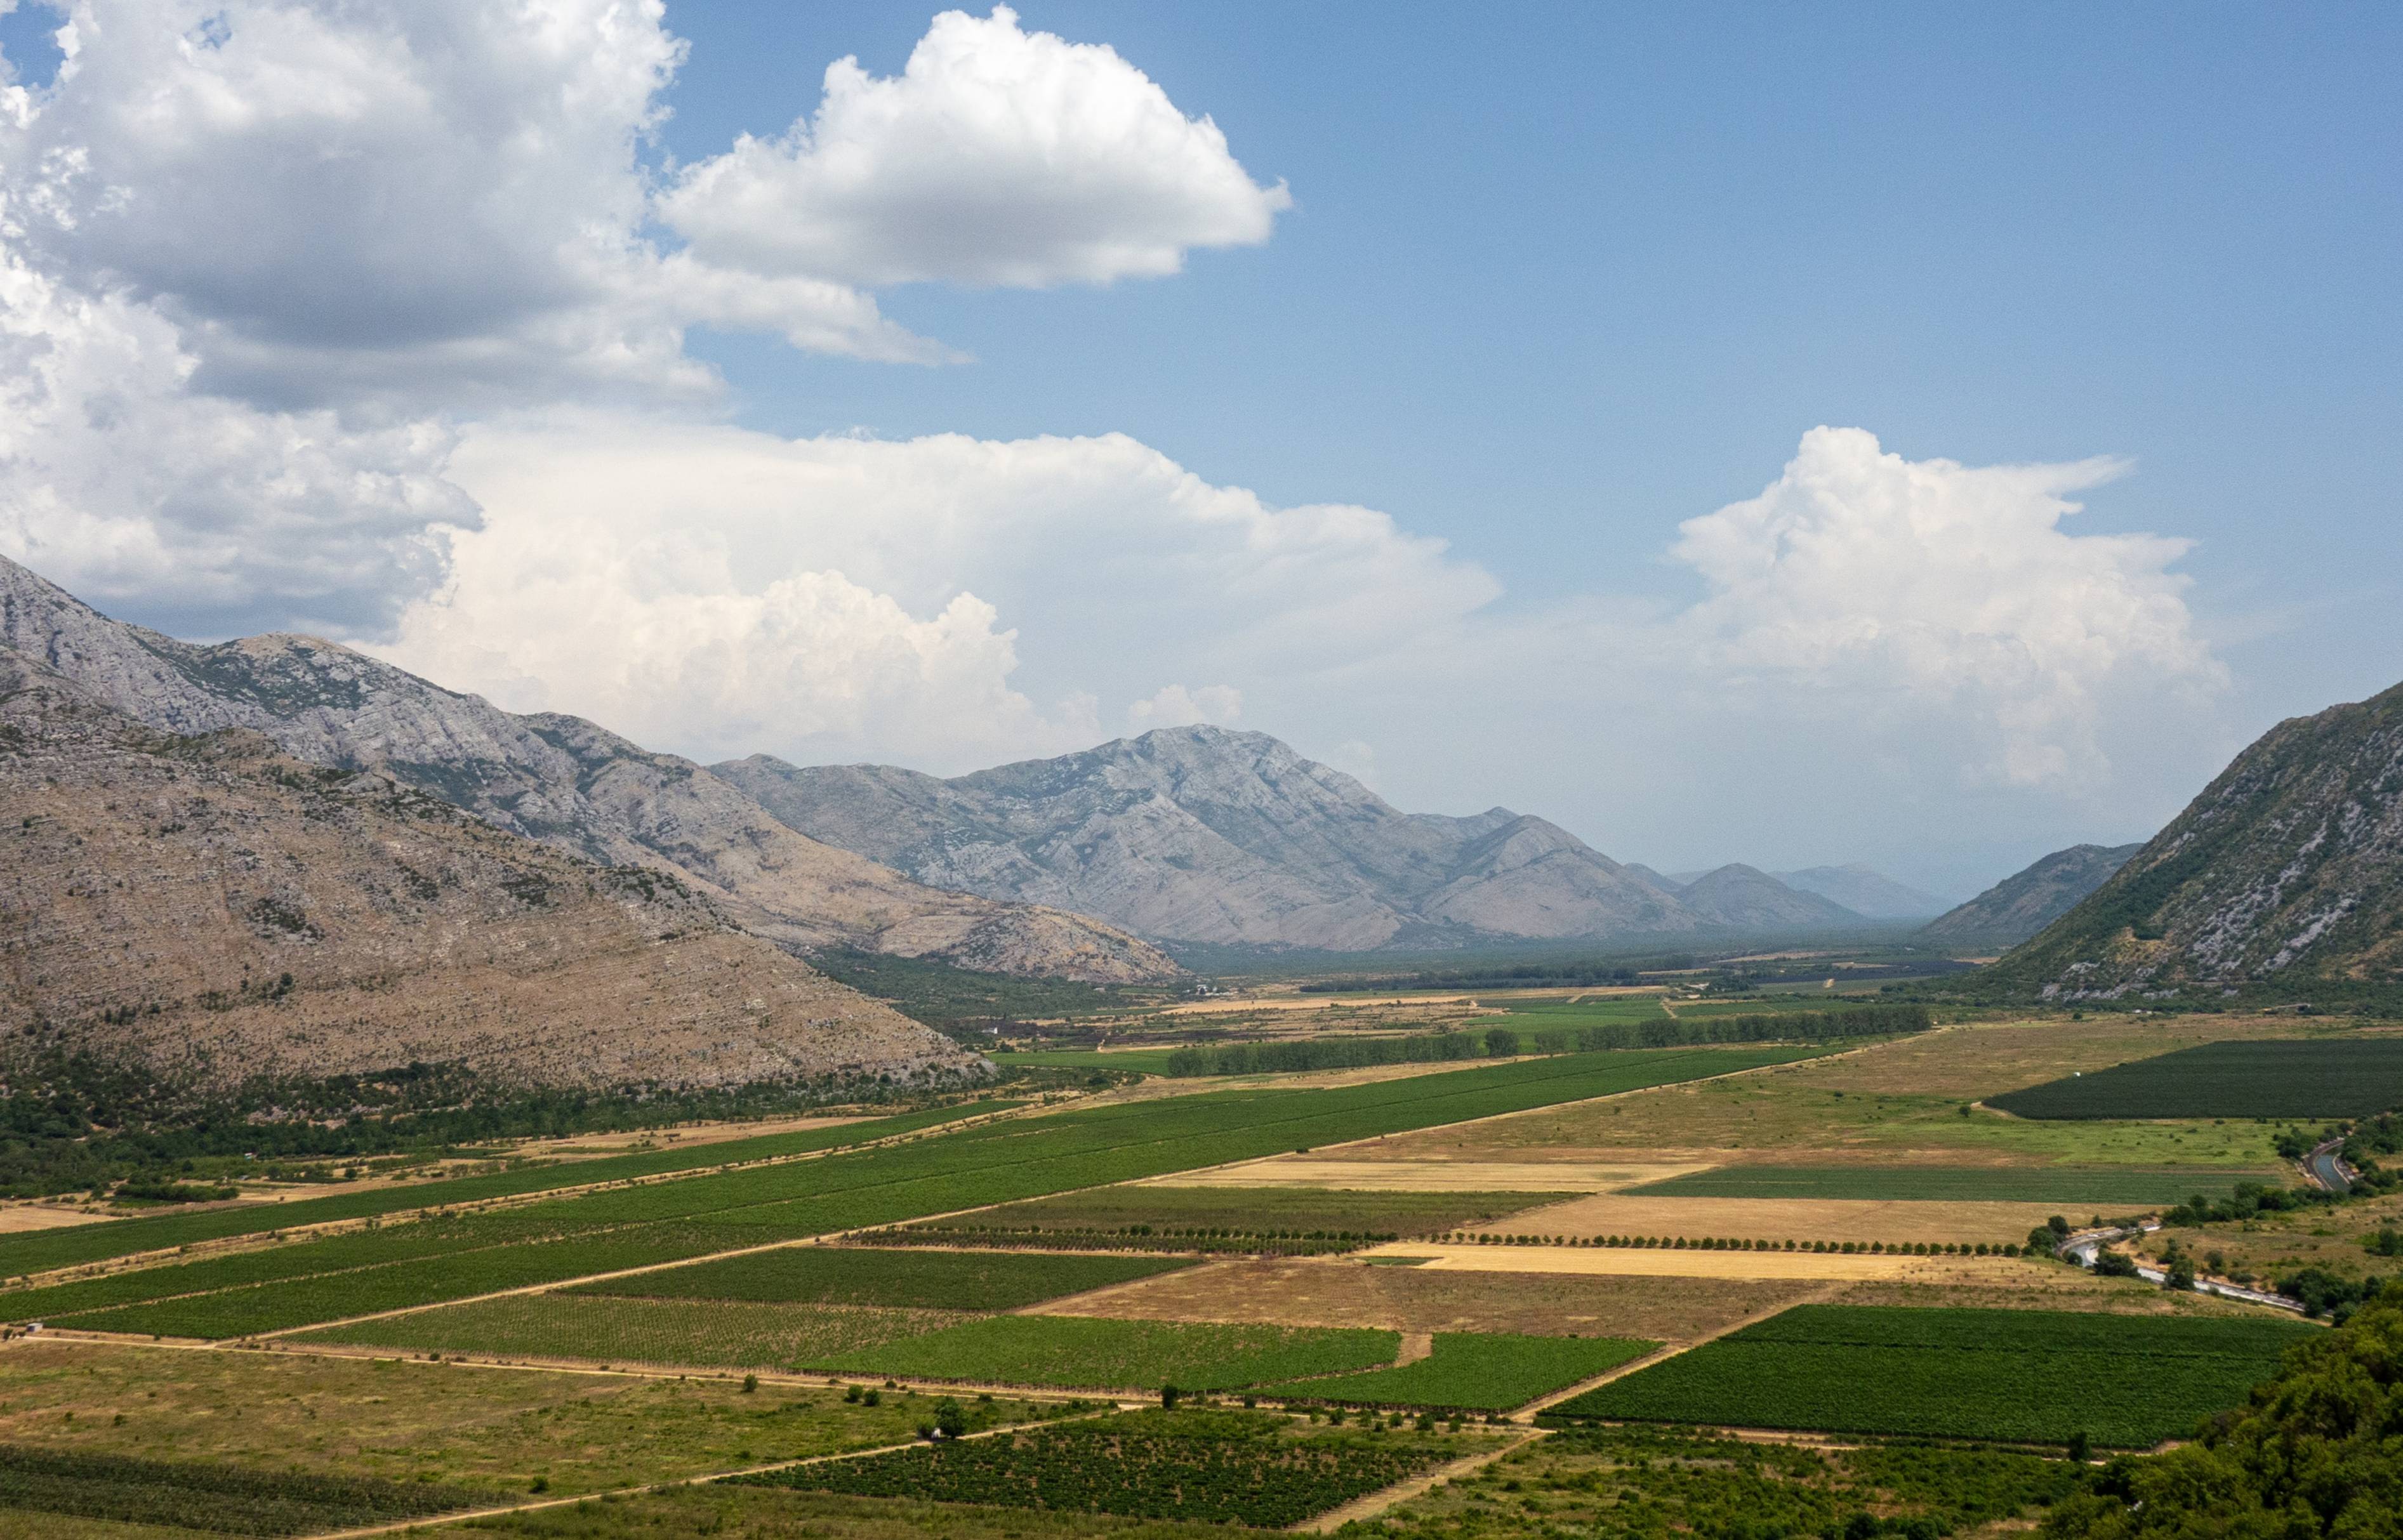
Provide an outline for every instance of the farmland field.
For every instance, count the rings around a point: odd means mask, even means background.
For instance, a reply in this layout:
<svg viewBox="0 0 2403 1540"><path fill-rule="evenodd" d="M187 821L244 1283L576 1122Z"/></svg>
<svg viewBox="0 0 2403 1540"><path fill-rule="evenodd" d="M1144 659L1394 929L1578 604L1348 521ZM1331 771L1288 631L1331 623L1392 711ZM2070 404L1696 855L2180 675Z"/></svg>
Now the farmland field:
<svg viewBox="0 0 2403 1540"><path fill-rule="evenodd" d="M1436 1333L1430 1356L1401 1367L1265 1387L1265 1394L1364 1405L1421 1407L1438 1409L1507 1410L1627 1363L1660 1346L1657 1342L1628 1339Z"/></svg>
<svg viewBox="0 0 2403 1540"><path fill-rule="evenodd" d="M888 1495L1271 1527L1288 1526L1472 1450L1482 1441L1435 1435L1369 1435L1298 1428L1288 1418L1229 1410L1150 1411L1066 1423L994 1437L739 1478L747 1483L880 1496Z"/></svg>
<svg viewBox="0 0 2403 1540"><path fill-rule="evenodd" d="M2273 1372L2283 1351L2312 1335L2313 1328L2281 1319L2111 1316L2043 1311L1802 1306L1583 1394L1554 1409L1554 1416L2060 1444L2081 1433L2104 1445L2138 1449L2187 1432L2210 1411L2241 1405L2249 1388Z"/></svg>
<svg viewBox="0 0 2403 1540"><path fill-rule="evenodd" d="M973 1311L1009 1310L1192 1265L1191 1258L806 1246L756 1253L581 1286L570 1293L687 1299L836 1304Z"/></svg>
<svg viewBox="0 0 2403 1540"><path fill-rule="evenodd" d="M396 1482L369 1478L258 1470L222 1464L160 1462L127 1456L0 1443L0 1507L66 1517L198 1528L258 1536L285 1536L424 1518L493 1503L497 1493L428 1483Z"/></svg>
<svg viewBox="0 0 2403 1540"><path fill-rule="evenodd" d="M817 1152L904 1133L1018 1105L1013 1102L985 1101L855 1123L639 1152L271 1204L247 1203L197 1213L165 1214L44 1234L0 1236L0 1276L18 1276L132 1254L291 1228L455 1204Z"/></svg>
<svg viewBox="0 0 2403 1540"><path fill-rule="evenodd" d="M298 1341L482 1355L757 1369L789 1368L851 1353L970 1319L957 1311L730 1301L617 1298L563 1292L504 1297L308 1332Z"/></svg>
<svg viewBox="0 0 2403 1540"><path fill-rule="evenodd" d="M2403 1106L2403 1037L2321 1038L2214 1043L2034 1086L1988 1099L1990 1103L2020 1117L2033 1119L2287 1118L2356 1117Z"/></svg>
<svg viewBox="0 0 2403 1540"><path fill-rule="evenodd" d="M2174 1204L2199 1191L2219 1198L2232 1191L2241 1175L2224 1171L2122 1168L1745 1164L1726 1166L1622 1189L1628 1196L1750 1199L2101 1204Z"/></svg>
<svg viewBox="0 0 2403 1540"><path fill-rule="evenodd" d="M1399 1353L1398 1334L1382 1330L1210 1325L1061 1316L989 1316L871 1347L814 1358L804 1367L842 1372L1058 1388L1155 1389L1170 1382L1188 1391L1215 1391L1389 1364Z"/></svg>
<svg viewBox="0 0 2403 1540"><path fill-rule="evenodd" d="M953 1220L928 1221L920 1228L938 1229L963 1226L1006 1229L1116 1230L1141 1224L1160 1228L1223 1228L1249 1233L1267 1231L1423 1234L1442 1232L1493 1220L1567 1195L1549 1192L1478 1192L1353 1191L1272 1186L1193 1187L1146 1184L1098 1188L1007 1205Z"/></svg>
<svg viewBox="0 0 2403 1540"><path fill-rule="evenodd" d="M320 1274L182 1301L93 1311L75 1323L90 1329L218 1338L271 1331L726 1250L1091 1186L1325 1144L1805 1058L1794 1048L1702 1049L1564 1056L1327 1089L1250 1089L1113 1105L989 1124L892 1145L787 1164L730 1171L536 1203L518 1211L518 1222L587 1232L556 1242L490 1250L461 1258L426 1257L354 1274ZM666 1223L691 1220L755 1228L747 1242ZM156 1269L160 1293L180 1293L190 1263ZM5 1297L15 1320L40 1299L21 1293ZM406 1225L373 1232L405 1248ZM355 1253L342 1251L340 1266L356 1266ZM298 1248L333 1247L335 1241L313 1241ZM630 1228L590 1235L604 1225Z"/></svg>

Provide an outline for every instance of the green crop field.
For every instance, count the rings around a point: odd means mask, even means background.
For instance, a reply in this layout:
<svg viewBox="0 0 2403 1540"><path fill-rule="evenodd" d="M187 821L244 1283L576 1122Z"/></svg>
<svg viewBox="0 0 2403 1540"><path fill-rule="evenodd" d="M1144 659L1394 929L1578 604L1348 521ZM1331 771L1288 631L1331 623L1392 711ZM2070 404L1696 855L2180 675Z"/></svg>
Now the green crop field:
<svg viewBox="0 0 2403 1540"><path fill-rule="evenodd" d="M1030 1067L1121 1071L1151 1075L1165 1074L1168 1059L1176 1051L1173 1048L1163 1047L1104 1051L1089 1049L1052 1049L1019 1050L994 1055L994 1061L1006 1068Z"/></svg>
<svg viewBox="0 0 2403 1540"><path fill-rule="evenodd" d="M1399 1352L1399 1334L1384 1330L1214 1325L1052 1316L990 1316L857 1352L819 1359L807 1367L832 1371L1056 1388L1154 1389L1169 1383L1192 1391L1215 1391L1389 1364Z"/></svg>
<svg viewBox="0 0 2403 1540"><path fill-rule="evenodd" d="M1660 1346L1655 1341L1614 1338L1567 1338L1507 1334L1436 1333L1431 1355L1408 1365L1349 1375L1267 1386L1265 1394L1359 1405L1419 1407L1436 1409L1507 1410L1638 1358Z"/></svg>
<svg viewBox="0 0 2403 1540"><path fill-rule="evenodd" d="M31 1234L0 1236L0 1277L19 1276L144 1252L280 1229L636 1178L817 1152L911 1131L1021 1104L989 1101L844 1125L534 1166L497 1172L276 1203L247 1203L197 1213L176 1213Z"/></svg>
<svg viewBox="0 0 2403 1540"><path fill-rule="evenodd" d="M1287 1527L1471 1451L1476 1443L1444 1436L1303 1431L1284 1418L1229 1410L1154 1410L1088 1420L928 1448L735 1478L742 1482L813 1491L1101 1513L1269 1528Z"/></svg>
<svg viewBox="0 0 2403 1540"><path fill-rule="evenodd" d="M2226 1197L2247 1173L2222 1169L1922 1166L1794 1166L1760 1164L1722 1167L1624 1189L1628 1195L1755 1199L2032 1202L2085 1205L2155 1205L2178 1203L2197 1192Z"/></svg>
<svg viewBox="0 0 2403 1540"><path fill-rule="evenodd" d="M552 1228L562 1240L362 1267L359 1236L293 1242L285 1280L186 1299L206 1261L152 1269L159 1302L89 1312L75 1324L100 1330L224 1337L276 1330L771 1242L1019 1200L1794 1061L1812 1051L1789 1047L1687 1049L1561 1056L1335 1089L1232 1090L990 1123L884 1146L550 1200L518 1209L507 1223ZM44 1290L0 1295L9 1320L53 1317ZM363 1255L388 1244L398 1257L417 1247L407 1225L372 1231Z"/></svg>
<svg viewBox="0 0 2403 1540"><path fill-rule="evenodd" d="M2403 1106L2403 1037L2326 1038L2216 1042L1987 1098L1987 1103L2023 1117L2042 1119L2138 1119L2226 1117L2292 1119L2355 1117Z"/></svg>
<svg viewBox="0 0 2403 1540"><path fill-rule="evenodd" d="M1882 1307L1802 1306L1585 1394L1553 1409L1558 1417L2044 1443L2063 1443L2081 1432L2103 1446L2142 1448L2188 1432L2206 1414L2242 1404L2250 1387L2273 1372L2284 1350L2312 1336L2315 1328L2285 1320Z"/></svg>
<svg viewBox="0 0 2403 1540"><path fill-rule="evenodd" d="M1189 1266L1191 1258L818 1246L785 1248L646 1273L580 1287L574 1293L669 1298L865 1305L973 1311L1009 1310Z"/></svg>
<svg viewBox="0 0 2403 1540"><path fill-rule="evenodd" d="M1421 1192L1283 1187L1190 1187L1147 1184L1097 1188L1031 1200L912 1227L924 1230L959 1229L1113 1232L1147 1225L1153 1233L1217 1228L1233 1234L1303 1233L1425 1235L1449 1232L1574 1196L1568 1193L1503 1192Z"/></svg>
<svg viewBox="0 0 2403 1540"><path fill-rule="evenodd" d="M285 1536L418 1519L505 1500L498 1493L435 1484L172 1462L0 1443L0 1510L22 1510L52 1516L261 1536Z"/></svg>
<svg viewBox="0 0 2403 1540"><path fill-rule="evenodd" d="M786 1369L953 1325L967 1318L951 1311L716 1301L665 1300L549 1293L505 1297L305 1333L299 1341L515 1358L554 1358L676 1367Z"/></svg>

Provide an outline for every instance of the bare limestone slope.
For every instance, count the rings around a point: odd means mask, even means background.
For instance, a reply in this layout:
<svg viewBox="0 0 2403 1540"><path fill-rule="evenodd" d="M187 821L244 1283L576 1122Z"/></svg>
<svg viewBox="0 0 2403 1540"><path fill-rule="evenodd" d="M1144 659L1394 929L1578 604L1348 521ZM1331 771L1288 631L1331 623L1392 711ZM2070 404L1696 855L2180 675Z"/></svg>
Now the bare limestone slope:
<svg viewBox="0 0 2403 1540"><path fill-rule="evenodd" d="M800 769L762 755L714 768L798 830L904 869L923 881L1095 913L1139 934L1186 941L1365 950L1396 942L1685 933L1709 923L1687 905L1545 821L1499 809L1467 817L1402 814L1347 774L1307 759L1268 735L1195 726L1160 730L1059 758L1015 764L948 780L877 765Z"/></svg>
<svg viewBox="0 0 2403 1540"><path fill-rule="evenodd" d="M2144 999L2212 1002L2226 998L2394 998L2403 984L2403 685L2372 699L2281 723L2246 749L2167 826L2091 895L2029 942L1964 982L1965 988L2067 1001Z"/></svg>
<svg viewBox="0 0 2403 1540"><path fill-rule="evenodd" d="M0 648L0 1040L14 1056L47 1047L137 1061L167 1079L219 1086L268 1075L321 1076L453 1061L508 1082L559 1086L682 1088L865 1076L979 1076L990 1066L925 1028L829 979L732 923L717 905L674 877L646 867L603 867L484 824L382 773L309 766L243 728L179 737L146 728L33 659Z"/></svg>
<svg viewBox="0 0 2403 1540"><path fill-rule="evenodd" d="M148 727L184 734L240 727L262 733L296 757L332 768L381 770L501 827L603 864L645 866L675 872L724 904L743 923L792 948L851 945L1001 972L1118 982L1172 977L1179 970L1155 948L1086 917L931 888L849 851L820 843L771 815L739 789L688 760L648 752L580 718L556 715L515 715L332 643L274 634L201 647L106 618L16 563L0 559L0 644L35 658Z"/></svg>

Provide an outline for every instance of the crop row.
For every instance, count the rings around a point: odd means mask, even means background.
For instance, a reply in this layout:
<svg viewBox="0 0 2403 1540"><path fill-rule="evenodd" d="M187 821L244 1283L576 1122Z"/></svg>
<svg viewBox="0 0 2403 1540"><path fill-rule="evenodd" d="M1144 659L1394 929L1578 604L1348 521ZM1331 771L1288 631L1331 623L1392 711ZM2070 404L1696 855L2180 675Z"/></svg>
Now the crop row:
<svg viewBox="0 0 2403 1540"><path fill-rule="evenodd" d="M435 1516L496 1500L493 1493L436 1484L152 1461L124 1456L0 1444L0 1508L245 1535L282 1536Z"/></svg>
<svg viewBox="0 0 2403 1540"><path fill-rule="evenodd" d="M1065 1388L1153 1388L1173 1384L1187 1390L1217 1391L1389 1365L1399 1353L1399 1334L1387 1330L1205 1324L1062 1316L1002 1315L974 1318L942 1329L813 1362L813 1369L972 1382Z"/></svg>
<svg viewBox="0 0 2403 1540"><path fill-rule="evenodd" d="M576 1359L609 1364L791 1370L949 1325L965 1318L955 1311L618 1297L565 1293L540 1293L498 1297L306 1333L299 1340L419 1353L461 1353L513 1359Z"/></svg>
<svg viewBox="0 0 2403 1540"><path fill-rule="evenodd" d="M1479 1232L1456 1232L1430 1239L1446 1243L1470 1244L1779 1252L1813 1254L2012 1256L2033 1254L2034 1248L2007 1242L1952 1242L1762 1240L1623 1235L1591 1237Z"/></svg>
<svg viewBox="0 0 2403 1540"><path fill-rule="evenodd" d="M1504 1334L1436 1333L1430 1355L1410 1364L1346 1376L1267 1386L1264 1394L1294 1400L1316 1400L1355 1405L1495 1411L1515 1408L1627 1363L1659 1348L1657 1341L1613 1338L1569 1338Z"/></svg>
<svg viewBox="0 0 2403 1540"><path fill-rule="evenodd" d="M569 1292L667 1298L865 1305L973 1311L1010 1310L1189 1266L1189 1258L1030 1255L982 1251L888 1250L864 1247L802 1246L729 1257L590 1284Z"/></svg>
<svg viewBox="0 0 2403 1540"><path fill-rule="evenodd" d="M888 1146L549 1200L517 1210L514 1223L555 1226L568 1240L402 1262L367 1273L308 1276L201 1299L93 1312L75 1323L94 1329L222 1336L271 1330L382 1310L398 1309L785 1239L874 1227L926 1214L1003 1202L1693 1078L1803 1057L1799 1049L1699 1049L1549 1059L1364 1086L1308 1090L1242 1090L1091 1109L1035 1120L1005 1120ZM728 1238L705 1246L671 1242L646 1248L640 1230L577 1236L602 1226L643 1227L695 1218L729 1228ZM158 1269L161 1295L184 1293L185 1264ZM369 1304L335 1276L372 1291ZM390 1227L375 1236L402 1238L408 1227Z"/></svg>
<svg viewBox="0 0 2403 1540"><path fill-rule="evenodd" d="M1070 1423L850 1461L832 1462L736 1480L824 1491L986 1504L1271 1528L1289 1526L1419 1473L1460 1452L1448 1441L1329 1433L1287 1436L1277 1419L1229 1412L1144 1412Z"/></svg>
<svg viewBox="0 0 2403 1540"><path fill-rule="evenodd" d="M2215 1042L1987 1098L1989 1104L2023 1117L2048 1119L2131 1119L2217 1117L2304 1118L2361 1117L2403 1106L2403 1038L2331 1037Z"/></svg>
<svg viewBox="0 0 2403 1540"><path fill-rule="evenodd" d="M1249 1231L1221 1227L1182 1228L1140 1225L1090 1229L1036 1227L945 1225L940 1227L882 1229L870 1234L876 1244L901 1246L972 1246L1098 1251L1169 1251L1252 1255L1310 1256L1336 1254L1403 1239L1396 1232L1292 1232L1278 1230Z"/></svg>
<svg viewBox="0 0 2403 1540"><path fill-rule="evenodd" d="M2284 1350L2317 1336L2315 1328L2277 1316L2119 1315L2094 1312L1994 1309L1806 1305L1794 1307L1731 1335L1730 1340L2117 1354L2136 1353L2148 1358L2198 1356L2274 1361Z"/></svg>
<svg viewBox="0 0 2403 1540"><path fill-rule="evenodd" d="M2244 1173L2188 1168L2174 1170L2039 1167L1910 1166L1787 1166L1764 1164L1724 1167L1693 1172L1626 1189L1628 1196L1702 1197L1767 1200L2001 1201L2088 1205L2174 1203L2198 1191L2222 1197L2231 1192Z"/></svg>

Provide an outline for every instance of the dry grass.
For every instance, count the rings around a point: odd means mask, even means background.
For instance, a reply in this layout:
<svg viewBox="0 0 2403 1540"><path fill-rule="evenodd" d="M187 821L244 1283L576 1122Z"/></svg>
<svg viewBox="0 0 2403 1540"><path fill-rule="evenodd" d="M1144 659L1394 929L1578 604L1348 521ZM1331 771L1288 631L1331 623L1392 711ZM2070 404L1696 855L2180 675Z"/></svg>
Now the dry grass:
<svg viewBox="0 0 2403 1540"><path fill-rule="evenodd" d="M2251 1221L2166 1228L2146 1237L2139 1249L2157 1259L2171 1242L2203 1260L2205 1271L2223 1277L2241 1270L2265 1280L2310 1266L2344 1277L2357 1279L2370 1273L2392 1275L2398 1269L2395 1259L2371 1256L2362 1245L2363 1239L2387 1228L2403 1229L2403 1193L2331 1207L2263 1215Z"/></svg>
<svg viewBox="0 0 2403 1540"><path fill-rule="evenodd" d="M1962 1201L1741 1199L1623 1196L1609 1193L1534 1209L1476 1228L1497 1233L1591 1237L1619 1235L1762 1240L2020 1243L2060 1205Z"/></svg>
<svg viewBox="0 0 2403 1540"><path fill-rule="evenodd" d="M41 1204L21 1203L0 1205L0 1234L23 1233L97 1222L110 1216L88 1209L62 1207Z"/></svg>
<svg viewBox="0 0 2403 1540"><path fill-rule="evenodd" d="M1398 1242L1360 1255L1424 1257L1425 1262L1410 1269L1414 1273L1543 1274L1780 1281L1834 1281L1954 1276L1952 1269L2018 1265L2008 1258L1959 1259L1866 1254L1593 1247L1429 1244Z"/></svg>
<svg viewBox="0 0 2403 1540"><path fill-rule="evenodd" d="M2216 1018L2042 1020L1954 1027L1738 1076L1662 1088L1347 1146L1343 1158L1534 1161L1638 1157L1660 1161L1906 1162L1933 1158L1946 1164L2197 1166L2271 1172L2280 1170L2266 1126L2248 1122L2041 1123L1962 1107L1978 1100L2067 1075L2224 1038L2294 1035L2294 1020Z"/></svg>
<svg viewBox="0 0 2403 1540"><path fill-rule="evenodd" d="M1848 1285L1830 1301L1844 1304L2074 1311L2132 1314L2193 1314L2260 1317L2261 1308L2197 1294L2174 1293L2139 1280L2101 1278L2065 1264L2044 1264L2014 1280L1874 1280Z"/></svg>
<svg viewBox="0 0 2403 1540"><path fill-rule="evenodd" d="M1782 1281L1521 1273L1502 1274L1424 1268L1372 1266L1346 1258L1233 1260L1164 1275L1053 1307L1051 1311L1114 1318L1382 1328L1410 1335L1440 1331L1623 1336L1668 1341L1692 1340L1752 1314L1801 1298L1818 1284ZM1396 1246L1393 1250L1425 1254L1426 1248Z"/></svg>
<svg viewBox="0 0 2403 1540"><path fill-rule="evenodd" d="M0 1351L0 1440L170 1460L520 1487L541 1476L556 1492L574 1493L735 1467L757 1461L908 1441L924 1410L896 1396L877 1409L844 1404L838 1391L768 1383L747 1394L729 1378L663 1379L309 1355L21 1339Z"/></svg>

